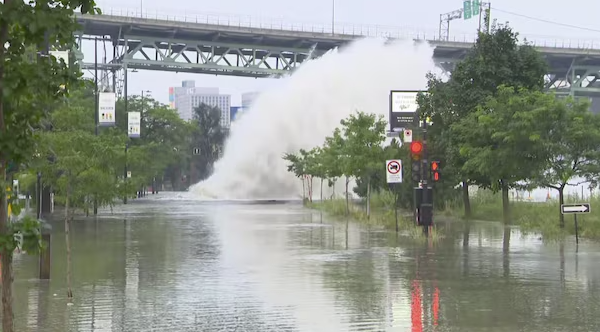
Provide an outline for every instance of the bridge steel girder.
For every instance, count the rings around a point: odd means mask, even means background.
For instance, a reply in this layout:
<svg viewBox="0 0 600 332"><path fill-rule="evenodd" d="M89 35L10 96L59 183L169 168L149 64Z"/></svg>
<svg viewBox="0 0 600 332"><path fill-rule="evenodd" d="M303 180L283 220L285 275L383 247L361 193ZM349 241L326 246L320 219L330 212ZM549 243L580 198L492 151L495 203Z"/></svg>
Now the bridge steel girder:
<svg viewBox="0 0 600 332"><path fill-rule="evenodd" d="M546 80L546 87L550 90L554 90L559 94L566 94L574 96L578 95L600 97L600 66L596 65L579 65L577 59L575 59L570 67L562 72L558 73L549 74Z"/></svg>
<svg viewBox="0 0 600 332"><path fill-rule="evenodd" d="M110 61L108 65L121 66L133 69L153 70L252 77L280 77L294 70L305 60L317 56L311 49L306 49L246 44L225 43L217 41L186 40L144 37L140 36L126 35L115 42L123 51L120 56Z"/></svg>

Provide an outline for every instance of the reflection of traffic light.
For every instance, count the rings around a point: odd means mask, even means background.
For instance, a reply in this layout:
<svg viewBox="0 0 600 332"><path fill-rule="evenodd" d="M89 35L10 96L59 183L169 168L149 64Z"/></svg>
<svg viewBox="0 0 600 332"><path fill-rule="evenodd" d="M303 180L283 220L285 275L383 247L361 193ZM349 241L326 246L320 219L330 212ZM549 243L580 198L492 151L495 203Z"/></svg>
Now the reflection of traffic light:
<svg viewBox="0 0 600 332"><path fill-rule="evenodd" d="M423 148L423 144L419 141L413 141L410 145L410 150L412 162L411 169L412 177L413 181L417 182L421 181L421 163Z"/></svg>
<svg viewBox="0 0 600 332"><path fill-rule="evenodd" d="M440 162L438 161L432 161L431 164L431 176L434 182L436 182L440 180Z"/></svg>

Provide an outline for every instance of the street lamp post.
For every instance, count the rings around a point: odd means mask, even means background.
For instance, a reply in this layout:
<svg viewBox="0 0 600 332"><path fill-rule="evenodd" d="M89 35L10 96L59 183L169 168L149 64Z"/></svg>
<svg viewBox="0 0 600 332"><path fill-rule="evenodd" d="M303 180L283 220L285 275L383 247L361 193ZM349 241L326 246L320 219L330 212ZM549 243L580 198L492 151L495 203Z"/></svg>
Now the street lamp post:
<svg viewBox="0 0 600 332"><path fill-rule="evenodd" d="M151 91L147 90L142 90L141 93L141 111L140 109L141 114L140 125L141 127L141 121L144 117L145 105L145 98L151 97ZM146 185L144 184L141 189L140 194L139 196L144 197L145 197L146 193ZM153 185L153 191L154 189L154 183Z"/></svg>

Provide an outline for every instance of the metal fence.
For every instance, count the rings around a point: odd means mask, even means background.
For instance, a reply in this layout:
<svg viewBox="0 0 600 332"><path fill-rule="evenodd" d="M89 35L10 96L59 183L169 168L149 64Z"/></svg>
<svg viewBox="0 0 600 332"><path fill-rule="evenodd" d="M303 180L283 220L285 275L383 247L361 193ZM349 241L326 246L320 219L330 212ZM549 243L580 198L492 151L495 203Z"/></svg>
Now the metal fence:
<svg viewBox="0 0 600 332"><path fill-rule="evenodd" d="M132 9L105 8L101 10L103 14L108 15L155 20L219 25L232 27L266 29L285 31L316 33L331 33L355 36L426 40L439 41L440 37L437 30L425 30L412 27L354 24L338 22L327 25L315 23L303 23L291 22L287 20L248 16L217 14L192 14L184 15L167 13L163 11ZM600 49L600 40L572 39L562 39L549 36L521 35L522 39L536 46L543 47L580 49ZM447 40L451 42L474 42L478 36L475 32L468 34L451 34Z"/></svg>

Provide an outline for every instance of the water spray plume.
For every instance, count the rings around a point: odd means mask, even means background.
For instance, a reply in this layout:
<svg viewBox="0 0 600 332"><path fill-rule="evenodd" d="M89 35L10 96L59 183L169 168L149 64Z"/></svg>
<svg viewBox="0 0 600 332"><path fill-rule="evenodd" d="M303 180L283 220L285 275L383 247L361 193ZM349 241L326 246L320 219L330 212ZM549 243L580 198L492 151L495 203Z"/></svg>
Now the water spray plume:
<svg viewBox="0 0 600 332"><path fill-rule="evenodd" d="M319 58L305 63L291 75L281 79L271 88L261 93L252 106L233 126L230 137L226 143L223 157L216 163L212 176L190 188L190 192L199 198L222 199L298 199L302 192L302 182L291 173L287 172L287 164L282 158L285 153L296 153L300 148L308 149L322 145L326 137L331 135L334 129L340 126L340 121L356 111L381 114L387 116L389 108L389 91L396 89L423 89L426 85L426 73L436 70L432 59L433 48L426 43L416 43L408 40L391 42L378 39L363 39L352 43L338 50L333 50ZM341 180L336 187L336 194L341 195L344 187ZM313 196L320 197L319 186L315 180ZM332 194L329 188L323 194L327 197Z"/></svg>

